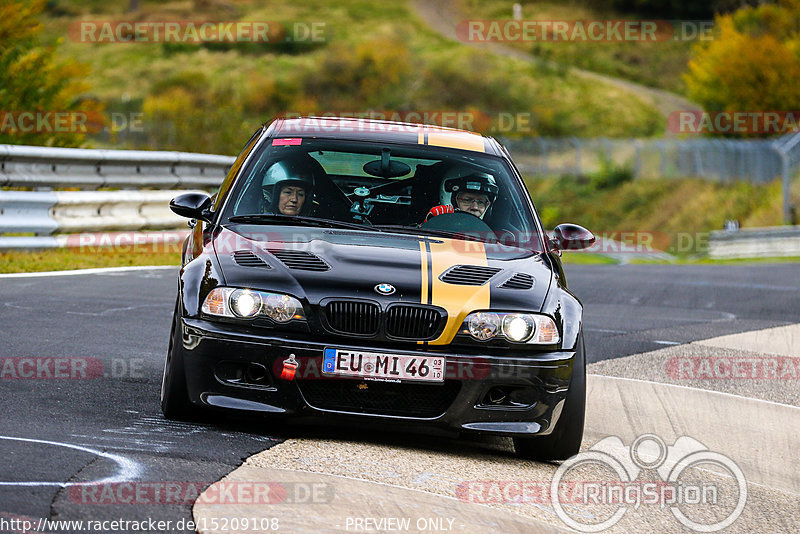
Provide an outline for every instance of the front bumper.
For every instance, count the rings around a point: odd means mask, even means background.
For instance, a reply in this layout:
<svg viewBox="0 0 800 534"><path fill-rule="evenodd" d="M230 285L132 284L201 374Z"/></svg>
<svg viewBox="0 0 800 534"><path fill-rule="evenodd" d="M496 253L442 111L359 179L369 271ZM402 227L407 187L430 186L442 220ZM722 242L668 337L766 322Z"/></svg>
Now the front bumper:
<svg viewBox="0 0 800 534"><path fill-rule="evenodd" d="M181 324L183 342L175 348L182 352L190 401L203 406L285 416L293 421L330 424L389 425L395 429L439 434L486 433L508 436L522 436L549 433L559 418L571 376L574 352L518 353L512 356L444 352L458 347L427 348L411 346L386 348L368 344L370 340L334 339L326 341L289 339L274 331L260 332L234 325L184 317ZM405 382L401 384L324 376L320 371L325 347L378 352L410 353L424 351L446 356L445 383ZM294 380L281 379L282 363L293 353L299 364Z"/></svg>

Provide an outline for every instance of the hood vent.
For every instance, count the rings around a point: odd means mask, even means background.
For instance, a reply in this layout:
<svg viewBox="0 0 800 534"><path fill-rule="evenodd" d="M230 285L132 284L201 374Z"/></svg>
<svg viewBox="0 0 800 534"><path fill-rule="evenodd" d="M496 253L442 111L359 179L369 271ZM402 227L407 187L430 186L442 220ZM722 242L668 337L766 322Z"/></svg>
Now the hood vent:
<svg viewBox="0 0 800 534"><path fill-rule="evenodd" d="M484 284L492 277L502 269L493 267L469 265L458 265L445 272L440 278L441 281L452 284L479 286Z"/></svg>
<svg viewBox="0 0 800 534"><path fill-rule="evenodd" d="M252 251L246 250L234 251L233 256L234 260L238 265L248 267L258 267L271 269L271 266L252 252Z"/></svg>
<svg viewBox="0 0 800 534"><path fill-rule="evenodd" d="M277 258L287 267L291 269L313 271L321 272L329 270L330 266L323 260L317 256L309 252L300 250L280 249L267 249L267 251Z"/></svg>
<svg viewBox="0 0 800 534"><path fill-rule="evenodd" d="M533 288L535 280L530 274L524 273L517 273L497 287L501 288L510 289L527 290Z"/></svg>

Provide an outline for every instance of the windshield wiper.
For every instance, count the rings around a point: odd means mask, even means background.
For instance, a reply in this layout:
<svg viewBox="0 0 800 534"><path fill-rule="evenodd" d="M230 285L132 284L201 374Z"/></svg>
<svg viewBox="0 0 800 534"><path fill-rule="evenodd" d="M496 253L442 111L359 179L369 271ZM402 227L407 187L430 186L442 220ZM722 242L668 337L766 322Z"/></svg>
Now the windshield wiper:
<svg viewBox="0 0 800 534"><path fill-rule="evenodd" d="M433 236L460 239L483 242L492 242L496 239L490 238L485 238L468 233L436 229L432 229L417 227L412 227L401 225L377 225L372 227L373 228L392 231L400 233L407 233L429 235Z"/></svg>
<svg viewBox="0 0 800 534"><path fill-rule="evenodd" d="M312 226L328 228L342 228L355 229L365 231L373 230L378 231L374 226L365 225L322 218L277 214L264 213L260 214L255 214L235 215L228 218L229 222L238 223L271 224L285 224L301 226Z"/></svg>

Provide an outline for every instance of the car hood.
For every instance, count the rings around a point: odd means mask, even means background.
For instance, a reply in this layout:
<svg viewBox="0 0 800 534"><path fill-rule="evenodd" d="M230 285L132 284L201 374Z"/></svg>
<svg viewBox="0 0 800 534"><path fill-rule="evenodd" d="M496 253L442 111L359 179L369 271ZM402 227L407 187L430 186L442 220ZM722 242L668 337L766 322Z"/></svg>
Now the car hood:
<svg viewBox="0 0 800 534"><path fill-rule="evenodd" d="M552 280L552 272L536 252L513 247L464 240L381 232L272 226L235 225L221 229L213 239L225 285L288 293L315 308L324 299L335 297L369 299L385 306L391 303L427 304L446 309L448 320L443 336L460 325L467 314L475 310L488 309L511 311L540 311ZM389 294L382 294L377 287L382 284L390 284L382 288Z"/></svg>

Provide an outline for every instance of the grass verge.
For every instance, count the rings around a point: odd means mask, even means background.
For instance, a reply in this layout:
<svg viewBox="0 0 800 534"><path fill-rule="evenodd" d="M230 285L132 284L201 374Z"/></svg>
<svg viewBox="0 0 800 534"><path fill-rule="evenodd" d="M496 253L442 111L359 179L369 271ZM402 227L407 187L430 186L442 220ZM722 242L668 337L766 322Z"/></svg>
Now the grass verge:
<svg viewBox="0 0 800 534"><path fill-rule="evenodd" d="M72 249L52 249L37 251L22 251L0 252L0 273L14 273L56 271L91 268L117 267L124 266L145 266L180 265L180 253L159 251L143 247L138 249L122 251L111 248L104 248L87 251Z"/></svg>

